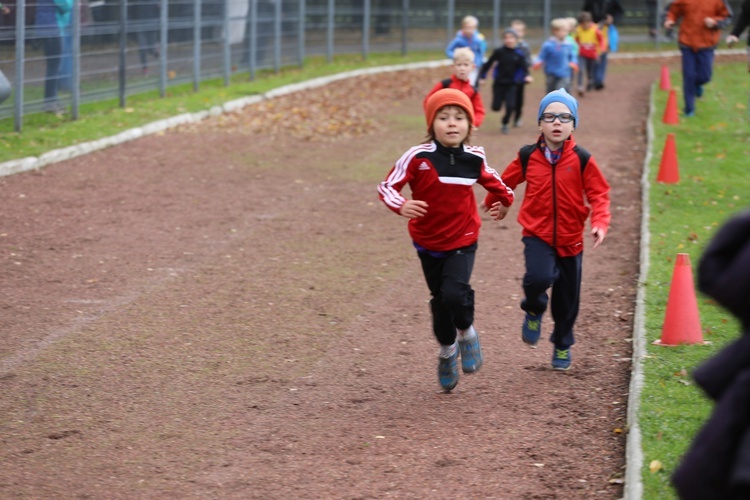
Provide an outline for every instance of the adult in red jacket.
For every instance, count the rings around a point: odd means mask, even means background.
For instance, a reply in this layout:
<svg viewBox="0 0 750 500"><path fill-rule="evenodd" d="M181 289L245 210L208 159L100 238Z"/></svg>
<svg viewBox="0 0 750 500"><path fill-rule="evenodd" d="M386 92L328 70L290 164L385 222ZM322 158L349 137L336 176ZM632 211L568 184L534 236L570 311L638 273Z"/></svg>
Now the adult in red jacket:
<svg viewBox="0 0 750 500"><path fill-rule="evenodd" d="M703 86L711 80L714 55L714 51L719 42L721 30L731 22L732 12L725 0L675 0L668 8L664 25L667 30L671 29L679 22L679 31L678 42L682 57L683 90L685 107L684 112L686 117L695 116L695 98L703 96Z"/></svg>

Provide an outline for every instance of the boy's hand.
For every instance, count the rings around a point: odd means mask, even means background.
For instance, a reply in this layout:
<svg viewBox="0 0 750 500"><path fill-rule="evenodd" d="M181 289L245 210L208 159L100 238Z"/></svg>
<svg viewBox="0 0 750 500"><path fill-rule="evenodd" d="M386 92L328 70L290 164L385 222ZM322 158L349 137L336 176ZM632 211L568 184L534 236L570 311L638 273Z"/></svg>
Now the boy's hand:
<svg viewBox="0 0 750 500"><path fill-rule="evenodd" d="M728 35L726 38L726 42L729 47L731 47L736 43L737 43L739 39L736 36L732 35Z"/></svg>
<svg viewBox="0 0 750 500"><path fill-rule="evenodd" d="M535 62L537 63L532 64L532 69L536 70L542 67L543 64L540 60L540 62Z"/></svg>
<svg viewBox="0 0 750 500"><path fill-rule="evenodd" d="M486 207L483 201L480 205L481 210L485 212L489 212L490 216L495 220L500 220L504 219L509 210L509 206L507 207L503 206L501 202L499 201L493 203L491 208Z"/></svg>
<svg viewBox="0 0 750 500"><path fill-rule="evenodd" d="M606 230L602 228L596 227L592 227L591 233L594 239L594 244L593 249L595 249L604 241L606 234Z"/></svg>
<svg viewBox="0 0 750 500"><path fill-rule="evenodd" d="M578 72L579 68L577 64L572 62L570 64L569 62L569 67L573 69L574 71Z"/></svg>
<svg viewBox="0 0 750 500"><path fill-rule="evenodd" d="M399 212L400 215L405 217L411 219L424 216L427 212L428 205L426 202L419 200L407 200L402 206Z"/></svg>
<svg viewBox="0 0 750 500"><path fill-rule="evenodd" d="M533 77L530 75L529 75L525 77L525 82L528 83L532 83L533 81Z"/></svg>

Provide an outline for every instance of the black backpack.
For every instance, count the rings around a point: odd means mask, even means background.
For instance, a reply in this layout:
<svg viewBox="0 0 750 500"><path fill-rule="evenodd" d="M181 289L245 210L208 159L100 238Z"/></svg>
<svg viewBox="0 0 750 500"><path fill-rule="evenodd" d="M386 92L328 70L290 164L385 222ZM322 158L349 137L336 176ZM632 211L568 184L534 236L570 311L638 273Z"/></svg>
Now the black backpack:
<svg viewBox="0 0 750 500"><path fill-rule="evenodd" d="M519 151L519 157L521 162L522 172L525 179L526 176L526 172L530 156L531 156L538 146L537 144L532 144L521 147ZM572 150L578 155L580 163L581 173L582 174L591 156L589 152L576 144Z"/></svg>
<svg viewBox="0 0 750 500"><path fill-rule="evenodd" d="M441 81L443 88L449 88L451 83L452 83L452 78L447 78ZM477 92L478 91L476 86L472 86L473 94L469 96L467 96L471 99L473 99Z"/></svg>

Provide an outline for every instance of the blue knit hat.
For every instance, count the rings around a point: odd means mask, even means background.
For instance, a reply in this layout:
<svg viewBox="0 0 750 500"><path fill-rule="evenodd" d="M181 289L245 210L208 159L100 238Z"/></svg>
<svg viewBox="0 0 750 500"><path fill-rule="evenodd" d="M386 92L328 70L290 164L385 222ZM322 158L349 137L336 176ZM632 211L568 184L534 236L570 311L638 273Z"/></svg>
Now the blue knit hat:
<svg viewBox="0 0 750 500"><path fill-rule="evenodd" d="M578 101L561 87L560 89L550 92L541 100L538 113L538 121L540 121L545 110L548 105L554 102L560 102L567 106L574 119L574 127L577 127L578 123Z"/></svg>

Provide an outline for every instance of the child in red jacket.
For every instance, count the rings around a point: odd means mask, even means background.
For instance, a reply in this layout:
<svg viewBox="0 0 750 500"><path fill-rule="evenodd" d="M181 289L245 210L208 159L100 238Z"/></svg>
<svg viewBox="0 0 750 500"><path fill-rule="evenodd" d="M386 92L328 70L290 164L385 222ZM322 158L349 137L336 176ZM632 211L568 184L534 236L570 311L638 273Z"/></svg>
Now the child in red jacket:
<svg viewBox="0 0 750 500"><path fill-rule="evenodd" d="M431 95L444 88L454 88L462 91L470 98L474 111L474 118L473 129L476 130L481 126L485 115L485 109L483 105L482 98L477 86L471 82L471 75L476 69L474 60L475 56L474 52L468 47L460 47L453 50L453 73L450 78L445 79L435 84L425 97L423 103L424 107Z"/></svg>
<svg viewBox="0 0 750 500"><path fill-rule="evenodd" d="M487 164L483 148L468 145L474 114L470 99L457 89L441 89L429 97L424 107L430 140L405 152L378 187L380 198L393 212L409 219L408 228L432 296L430 303L433 321L433 332L440 345L438 360L438 376L440 384L447 393L458 383L458 359L460 350L462 370L467 373L475 372L481 367L483 360L479 338L474 326L474 292L469 283L473 267L481 222L473 189L474 184L480 184L491 193L499 205L510 206L513 201L513 192L502 181L499 174ZM403 198L400 191L408 184L412 194L412 199Z"/></svg>
<svg viewBox="0 0 750 500"><path fill-rule="evenodd" d="M526 269L523 281L524 297L520 308L526 312L522 328L522 340L532 346L536 345L541 335L542 316L548 305L547 291L551 286L551 311L555 326L549 340L554 344L552 369L567 370L571 365L571 347L574 343L573 327L579 310L584 228L587 217L591 214L591 234L594 240L593 250L604 241L611 217L609 206L609 186L593 158L588 152L576 145L572 133L578 122L578 102L562 88L547 94L541 101L538 113L538 121L541 133L537 143L521 148L517 157L503 172L501 179L512 189L525 180L527 184L523 201L517 218L523 229ZM509 210L490 194L481 207L496 219L502 219Z"/></svg>

